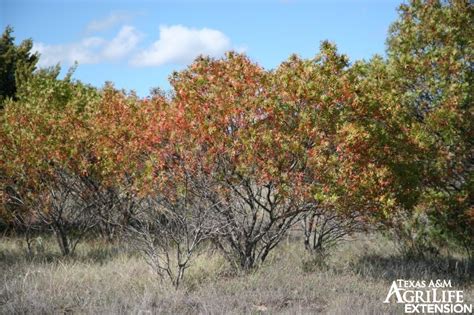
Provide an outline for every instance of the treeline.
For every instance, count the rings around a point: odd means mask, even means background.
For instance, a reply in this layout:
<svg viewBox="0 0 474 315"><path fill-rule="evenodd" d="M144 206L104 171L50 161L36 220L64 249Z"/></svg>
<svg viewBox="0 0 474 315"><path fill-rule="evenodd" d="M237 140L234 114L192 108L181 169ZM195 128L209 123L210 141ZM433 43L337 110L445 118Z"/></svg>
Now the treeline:
<svg viewBox="0 0 474 315"><path fill-rule="evenodd" d="M4 226L30 232L37 228L53 230L63 255L72 254L78 241L85 237L102 237L111 241L124 239L138 246L158 274L170 278L177 287L195 251L204 242L211 242L235 265L246 270L257 267L295 224L301 224L305 248L320 255L351 233L381 228L398 241L403 252L419 255L435 254L444 249L464 251L472 257L474 247L473 152L473 5L466 1L412 1L399 7L399 19L391 26L387 41L387 56L352 62L329 42L323 42L315 58L303 59L294 55L273 70L264 69L242 54L231 52L221 59L199 57L187 69L170 75L171 91L154 90L147 99L119 90L108 84L99 90L72 79L72 71L60 80L59 68L34 70L39 57L31 53L31 40L15 46L10 27L5 31L0 44L0 105L0 183L2 187L1 221Z"/></svg>

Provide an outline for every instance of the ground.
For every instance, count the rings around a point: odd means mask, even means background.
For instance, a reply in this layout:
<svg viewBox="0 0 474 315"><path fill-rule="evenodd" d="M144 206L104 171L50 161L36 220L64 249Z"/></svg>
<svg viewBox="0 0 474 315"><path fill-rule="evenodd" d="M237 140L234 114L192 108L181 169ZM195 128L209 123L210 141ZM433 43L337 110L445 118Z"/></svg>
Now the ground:
<svg viewBox="0 0 474 315"><path fill-rule="evenodd" d="M177 290L167 283L159 281L142 258L125 244L109 244L99 241L91 241L80 244L75 257L61 258L55 248L56 244L46 237L40 237L34 240L34 255L28 255L24 241L21 237L0 237L0 313L10 314L31 313L51 314L56 313L96 313L115 314L122 313L145 314L192 314L196 313L213 314L258 314L262 313L295 314L403 314L403 306L383 303L393 279L451 279L455 288L464 290L465 300L472 304L474 300L474 284L472 266L460 259L447 258L427 259L408 259L397 254L395 245L379 235L359 237L342 245L324 263L307 254L298 240L286 240L274 252L260 269L249 273L235 272L218 253L208 250L196 258L191 268L187 271L183 285Z"/></svg>

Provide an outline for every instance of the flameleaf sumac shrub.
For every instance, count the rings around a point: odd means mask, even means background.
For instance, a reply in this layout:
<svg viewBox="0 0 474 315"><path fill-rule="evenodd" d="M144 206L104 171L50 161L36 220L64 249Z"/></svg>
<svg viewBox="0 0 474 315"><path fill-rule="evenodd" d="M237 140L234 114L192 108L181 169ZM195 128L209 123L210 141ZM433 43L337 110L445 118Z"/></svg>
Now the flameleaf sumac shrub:
<svg viewBox="0 0 474 315"><path fill-rule="evenodd" d="M169 140L179 127L171 117L170 101L158 92L148 99L139 99L132 94L128 95L109 86L105 88L99 109L93 117L94 142L93 149L96 171L100 171L105 194L98 190L98 194L105 197L96 211L101 227L108 233L118 231L123 232L123 238L141 252L155 273L162 279L168 279L177 289L201 243L219 231L209 209L213 206L208 198L202 198L197 192L196 185L205 185L198 177L198 170L182 168L184 162L176 156L176 143Z"/></svg>
<svg viewBox="0 0 474 315"><path fill-rule="evenodd" d="M93 139L92 153L94 158L93 171L96 175L89 183L95 193L91 196L97 200L96 214L100 233L110 240L116 239L130 224L142 209L142 200L152 193L156 193L154 183L161 187L160 174L165 159L160 154L166 154L164 148L166 141L166 103L164 98L156 96L153 100L142 100L133 94L127 94L108 85L103 89L100 105L91 120L91 131Z"/></svg>
<svg viewBox="0 0 474 315"><path fill-rule="evenodd" d="M369 178L374 176L378 169L363 160L364 155L357 155L360 149L363 142L367 142L367 146L372 145L367 137L358 140L360 130L354 109L358 104L355 91L355 79L349 70L347 57L338 53L335 46L327 42L322 42L320 53L311 59L304 60L296 56L291 57L279 66L273 75L275 94L274 98L275 106L273 114L277 118L266 126L270 132L283 140L282 145L287 153L279 158L291 158L293 171L302 174L297 178L290 172L289 180L299 179L304 190L297 193L302 195L307 208L301 220L304 231L304 242L307 249L316 253L321 253L348 235L360 230L364 227L364 217L372 206L367 201L375 199L375 195L384 190L373 191L375 182L370 182Z"/></svg>
<svg viewBox="0 0 474 315"><path fill-rule="evenodd" d="M413 207L418 197L419 164L415 154L419 152L417 147L405 132L407 112L398 103L395 95L380 92L390 90L394 84L384 78L389 77L384 61L377 57L369 63L360 62L350 67L346 56L338 54L334 46L324 41L319 55L310 60L302 60L296 57L281 65L276 72L280 99L286 110L280 114L283 134L290 135L301 144L300 150L304 156L306 176L309 180L313 207L303 218L306 247L318 252L349 234L376 226L405 208Z"/></svg>
<svg viewBox="0 0 474 315"><path fill-rule="evenodd" d="M285 140L272 133L271 125L277 118L274 113L276 103L272 96L272 79L270 74L243 55L230 53L223 59L199 58L185 70L179 73L175 73L171 80L175 95L173 102L173 114L177 126L172 142L176 143L176 156L187 169L199 169L211 184L206 187L196 187L200 196L208 198L213 207L209 209L222 222L223 232L213 239L230 261L243 269L250 269L264 261L268 254L279 242L287 230L295 223L302 212L308 208L304 200L304 188L301 167L297 166L299 157L291 152L292 148L282 145Z"/></svg>
<svg viewBox="0 0 474 315"><path fill-rule="evenodd" d="M161 190L157 188L141 202L142 210L135 216L134 220L128 227L128 234L133 245L143 253L147 262L161 279L169 279L174 286L178 288L185 274L186 269L190 267L193 258L203 251L200 247L204 242L213 238L224 232L222 222L211 208L222 205L213 203L212 199L200 193L207 190L212 193L212 188L205 177L199 176L199 171L191 173L187 170L183 172L177 172L175 167L170 172L166 172L167 179L166 184Z"/></svg>
<svg viewBox="0 0 474 315"><path fill-rule="evenodd" d="M95 201L87 197L84 179L89 172L90 158L90 144L88 120L99 98L96 90L71 79L72 72L68 73L64 79L58 79L59 68L40 71L27 81L17 92L17 99L6 101L1 121L1 169L5 171L4 184L10 192L6 197L7 210L11 211L8 216L24 224L40 222L53 230L56 236L62 253L67 256L73 251L77 242L93 225L92 209Z"/></svg>
<svg viewBox="0 0 474 315"><path fill-rule="evenodd" d="M174 74L171 80L175 95L170 108L176 127L169 141L175 145L173 157L189 170L199 169L212 183L212 194L208 189L200 194L210 199L215 206L210 209L223 223L224 231L213 240L232 262L246 270L262 263L292 225L303 217L307 220L324 220L341 223L322 233L338 239L360 228L366 215L390 210L395 202L393 194L388 188L392 177L391 171L383 162L369 159L370 150L378 150L381 137L378 133L371 134L358 120L357 115L366 115L357 109L364 106L357 97L355 82L358 78L349 70L347 58L338 54L334 46L324 41L319 55L310 61L292 57L274 72L266 71L243 55L230 53L224 59L199 58L185 70ZM311 230L309 234L322 232ZM321 247L318 242L312 247Z"/></svg>

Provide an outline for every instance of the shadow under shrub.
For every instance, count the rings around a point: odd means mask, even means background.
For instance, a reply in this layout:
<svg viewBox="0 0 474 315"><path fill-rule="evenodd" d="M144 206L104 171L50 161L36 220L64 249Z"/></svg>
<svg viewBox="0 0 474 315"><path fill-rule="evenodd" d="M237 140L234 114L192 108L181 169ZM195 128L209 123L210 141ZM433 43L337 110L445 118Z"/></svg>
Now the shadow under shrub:
<svg viewBox="0 0 474 315"><path fill-rule="evenodd" d="M386 257L378 255L364 255L350 265L355 273L364 277L369 277L375 279L383 279L388 281L392 281L398 279L424 279L428 280L443 279L454 281L453 285L469 285L473 283L474 279L474 261L471 259L459 259L447 257L431 257L394 255Z"/></svg>
<svg viewBox="0 0 474 315"><path fill-rule="evenodd" d="M328 259L330 255L326 252L322 251L322 252L308 254L304 257L302 258L301 267L304 273L310 273L320 271L327 271L330 267Z"/></svg>

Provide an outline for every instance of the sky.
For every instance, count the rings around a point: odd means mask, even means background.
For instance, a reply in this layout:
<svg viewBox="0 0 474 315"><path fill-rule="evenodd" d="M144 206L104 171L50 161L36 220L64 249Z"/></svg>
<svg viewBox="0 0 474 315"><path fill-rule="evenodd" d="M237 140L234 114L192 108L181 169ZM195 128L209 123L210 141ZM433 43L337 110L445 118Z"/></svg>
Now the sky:
<svg viewBox="0 0 474 315"><path fill-rule="evenodd" d="M35 50L41 54L40 67L47 67L60 63L64 72L77 61L79 65L73 77L101 88L106 81L112 81L117 88L136 91L139 96L147 96L151 88L158 87L169 89L168 76L175 70L183 69L201 54L219 58L227 51L233 50L247 54L251 59L267 69L273 69L292 54L297 54L304 58L309 58L317 54L320 42L327 39L337 44L339 51L348 55L351 61L370 58L375 54L385 54L385 41L389 26L397 17L397 8L401 1L383 0L243 0L237 1L141 0L0 0L0 27L13 26L17 44L26 38L32 38Z"/></svg>

